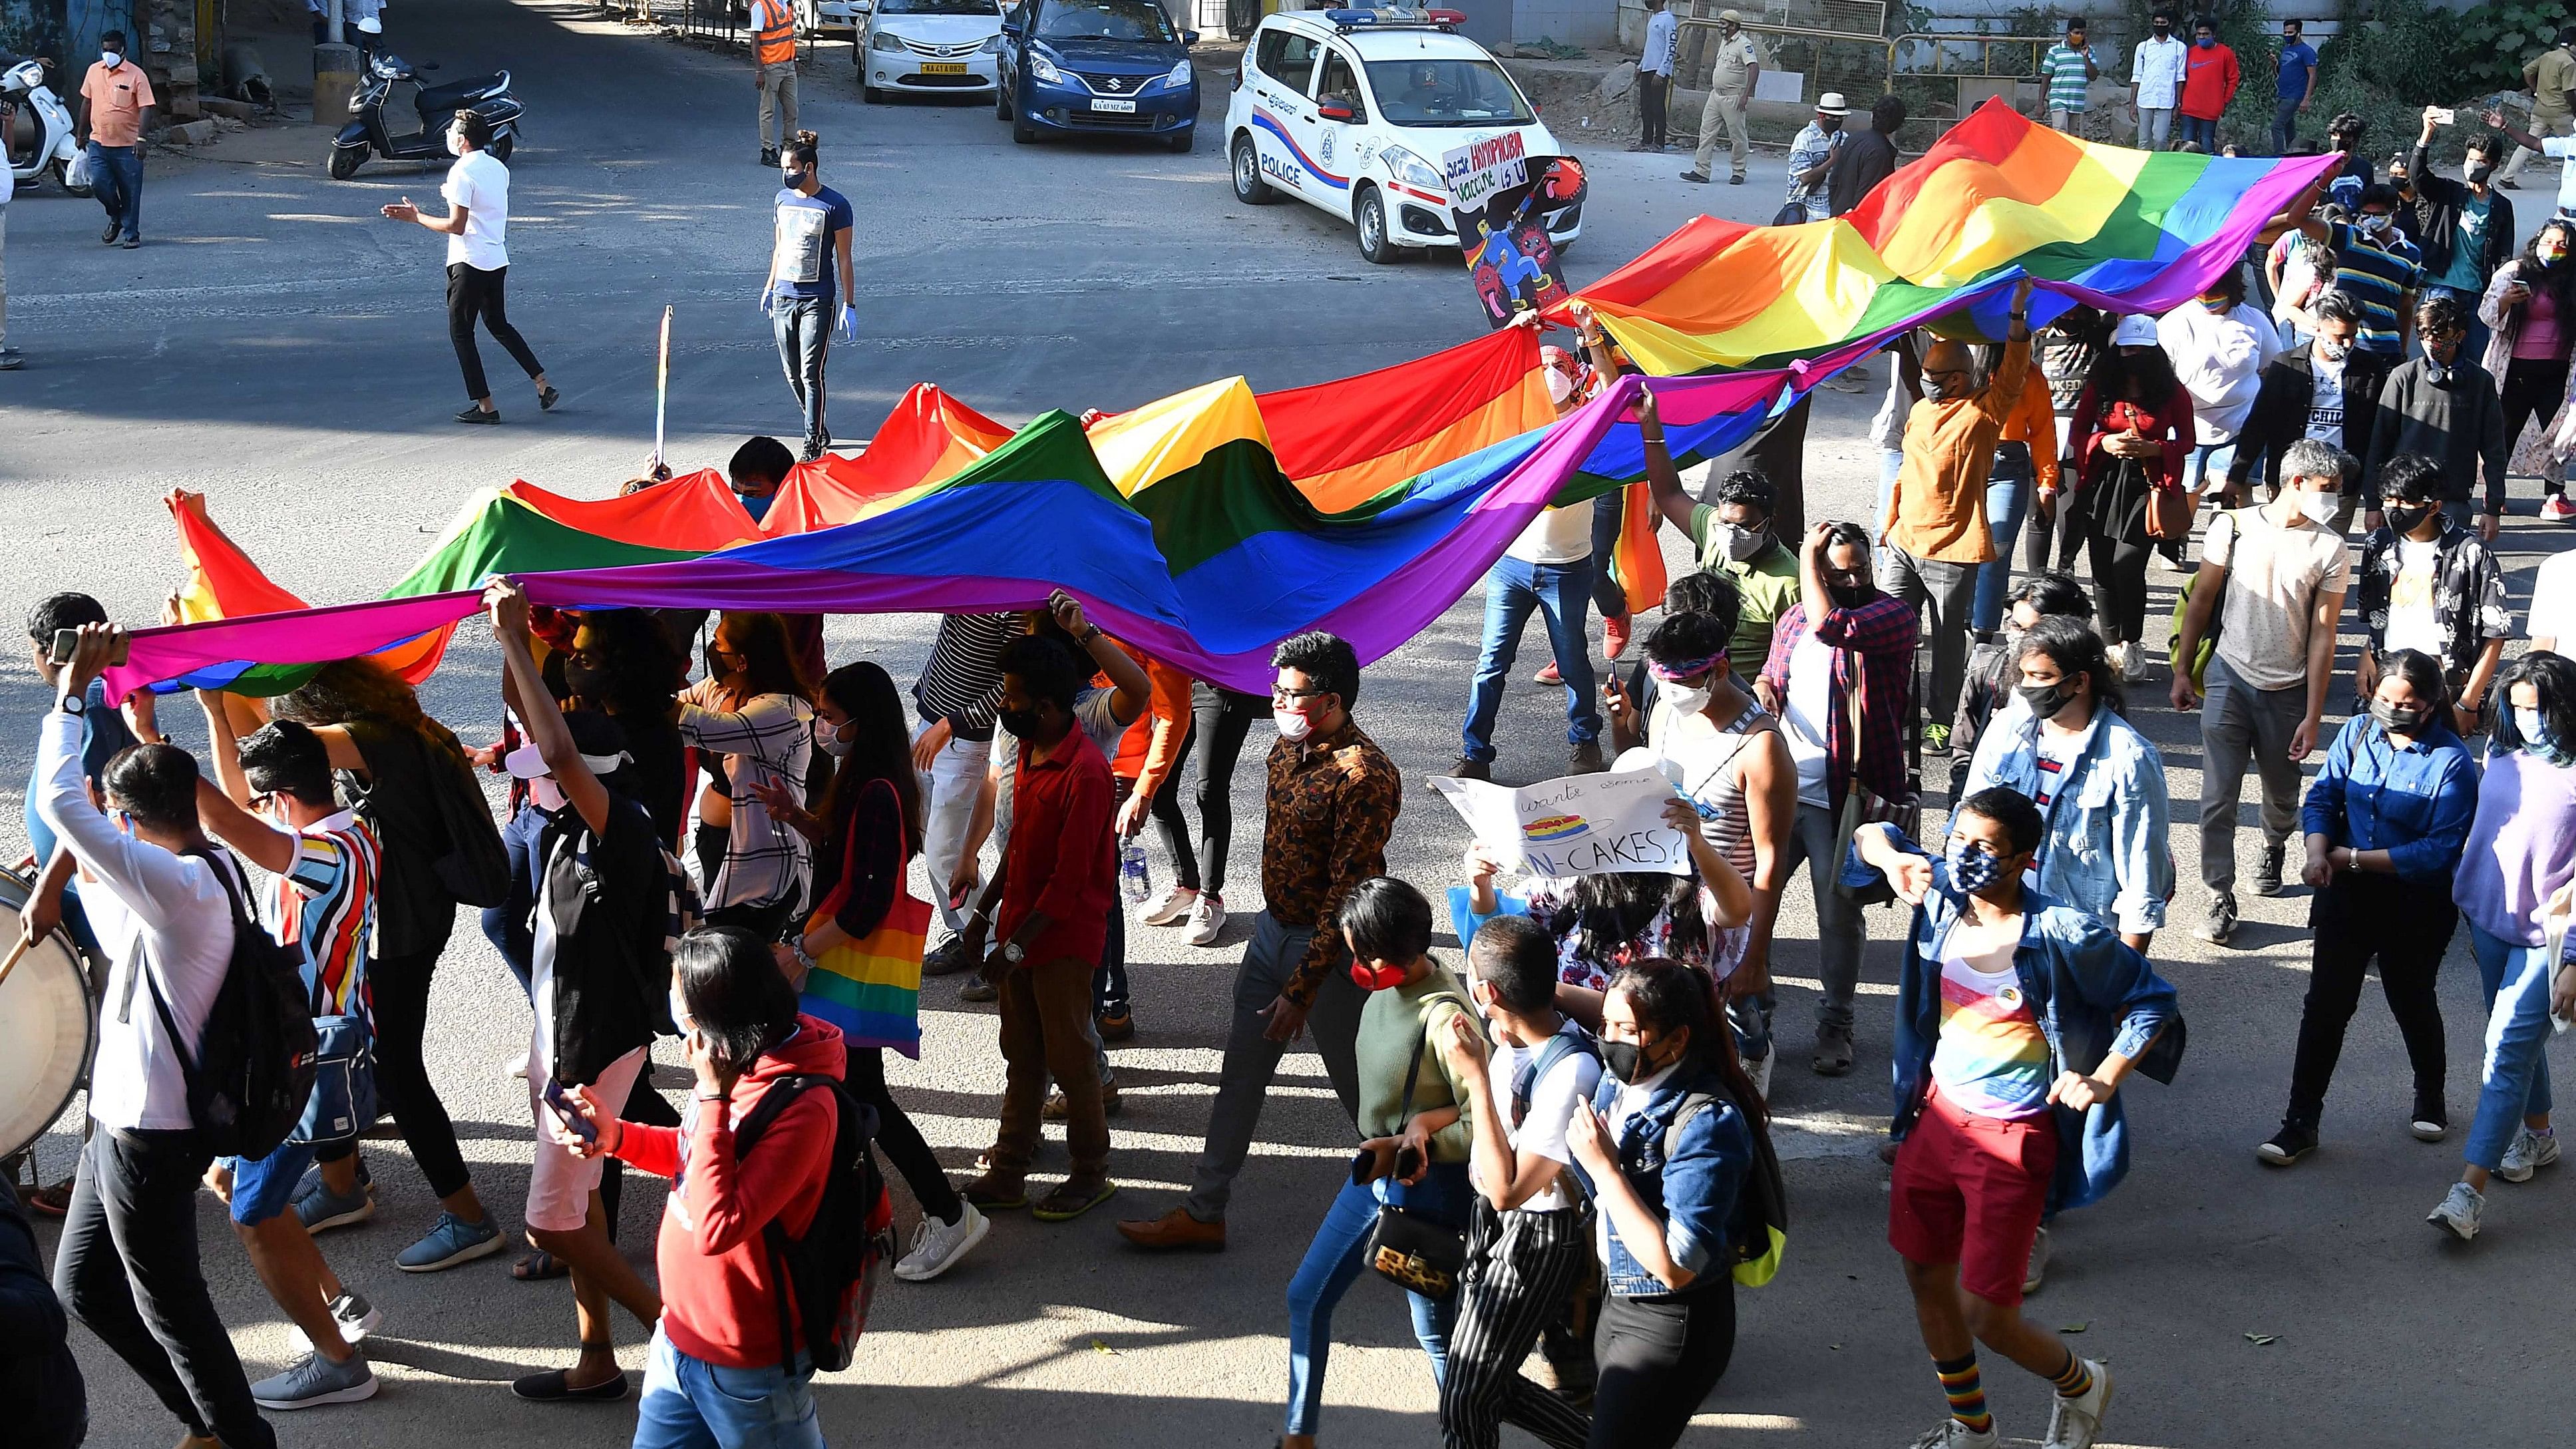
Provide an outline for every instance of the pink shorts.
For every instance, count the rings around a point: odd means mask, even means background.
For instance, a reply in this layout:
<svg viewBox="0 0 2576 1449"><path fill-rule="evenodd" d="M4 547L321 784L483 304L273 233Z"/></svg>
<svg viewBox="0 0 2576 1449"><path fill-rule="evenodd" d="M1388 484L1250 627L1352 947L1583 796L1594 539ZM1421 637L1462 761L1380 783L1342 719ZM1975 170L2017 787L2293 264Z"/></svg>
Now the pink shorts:
<svg viewBox="0 0 2576 1449"><path fill-rule="evenodd" d="M1907 1260L1924 1265L1957 1264L1960 1286L1981 1299L2007 1307L2020 1304L2029 1255L2043 1214L2056 1163L2058 1143L2052 1114L2013 1121L1979 1116L1948 1102L1935 1088L1899 1150L1891 1180L1888 1235L1891 1245Z"/></svg>
<svg viewBox="0 0 2576 1449"><path fill-rule="evenodd" d="M555 1141L551 1131L560 1118L541 1098L547 1074L539 1067L540 1053L532 1035L528 1077L529 1103L537 1136L523 1221L531 1229L558 1232L578 1231L586 1223L590 1195L603 1181L606 1157L583 1160ZM613 1108L622 1107L649 1058L646 1050L640 1047L615 1060L589 1088L594 1099Z"/></svg>

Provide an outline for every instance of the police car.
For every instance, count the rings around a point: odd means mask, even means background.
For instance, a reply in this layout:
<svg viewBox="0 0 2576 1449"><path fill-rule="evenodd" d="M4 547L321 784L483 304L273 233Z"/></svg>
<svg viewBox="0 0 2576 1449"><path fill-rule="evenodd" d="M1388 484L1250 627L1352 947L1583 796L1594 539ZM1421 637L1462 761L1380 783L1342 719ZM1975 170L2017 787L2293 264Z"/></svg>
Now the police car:
<svg viewBox="0 0 2576 1449"><path fill-rule="evenodd" d="M1446 155L1516 133L1533 174L1563 151L1524 93L1486 49L1453 32L1465 18L1459 11L1337 10L1274 13L1263 18L1237 67L1225 128L1234 194L1243 204L1266 204L1287 193L1354 223L1360 252L1373 263L1393 262L1408 248L1459 247L1444 170ZM1543 225L1560 252L1581 234L1580 196L1541 199Z"/></svg>

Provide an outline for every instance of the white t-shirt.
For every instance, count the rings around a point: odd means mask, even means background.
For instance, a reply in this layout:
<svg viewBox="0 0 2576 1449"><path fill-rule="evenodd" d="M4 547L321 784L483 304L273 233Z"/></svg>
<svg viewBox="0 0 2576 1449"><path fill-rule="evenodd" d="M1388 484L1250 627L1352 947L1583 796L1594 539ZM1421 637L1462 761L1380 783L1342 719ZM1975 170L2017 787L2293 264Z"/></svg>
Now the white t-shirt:
<svg viewBox="0 0 2576 1449"><path fill-rule="evenodd" d="M2576 167L2562 168L2561 180L2557 204L2561 211L2576 211ZM2554 159L2576 158L2576 138L2553 136L2543 138L2542 153Z"/></svg>
<svg viewBox="0 0 2576 1449"><path fill-rule="evenodd" d="M1522 562L1544 565L1564 565L1590 558L1592 550L1591 537L1592 505L1588 502L1564 507L1543 509L1524 529L1506 551L1506 556Z"/></svg>
<svg viewBox="0 0 2576 1449"><path fill-rule="evenodd" d="M469 213L464 231L448 237L447 263L462 262L479 270L498 270L509 265L504 239L508 220L509 171L505 165L485 151L477 150L460 157L452 166L442 186L442 195L451 207L463 206Z"/></svg>
<svg viewBox="0 0 2576 1449"><path fill-rule="evenodd" d="M1510 1125L1513 1085L1519 1074L1546 1046L1522 1048L1497 1043L1489 1056L1489 1076L1493 1098L1504 1115L1505 1136L1515 1152L1535 1152L1563 1164L1571 1161L1567 1137L1575 1104L1590 1101L1603 1070L1596 1056L1570 1049L1532 1085L1527 1113L1517 1127ZM1561 1180L1523 1201L1521 1211L1556 1211L1570 1206ZM1562 1025L1558 1035L1581 1037L1582 1029L1570 1020Z"/></svg>
<svg viewBox="0 0 2576 1449"><path fill-rule="evenodd" d="M2312 397L2304 436L2338 448L2343 447L2345 407L2345 363L2328 364L2311 356Z"/></svg>
<svg viewBox="0 0 2576 1449"><path fill-rule="evenodd" d="M2178 379L2190 393L2197 442L2206 445L2228 442L2242 431L2259 392L2261 369L2283 350L2272 321L2251 304L2240 304L2223 314L2214 314L2195 299L2167 313L2157 324L2160 343L2169 356Z"/></svg>
<svg viewBox="0 0 2576 1449"><path fill-rule="evenodd" d="M2386 650L2415 649L2440 660L2444 655L2442 632L2437 625L2434 602L2439 563L2438 543L2400 537L2396 542L2400 568L2391 588L2384 642Z"/></svg>
<svg viewBox="0 0 2576 1449"><path fill-rule="evenodd" d="M1828 722L1831 711L1833 650L1809 632L1793 649L1790 661L1788 697L1783 702L1783 734L1797 772L1799 802L1821 808L1832 808L1827 796Z"/></svg>
<svg viewBox="0 0 2576 1449"><path fill-rule="evenodd" d="M2576 552L2563 552L2546 559L2537 570L2527 624L2528 637L2552 640L2559 653L2576 647Z"/></svg>
<svg viewBox="0 0 2576 1449"><path fill-rule="evenodd" d="M1639 69L1643 72L1656 72L1669 78L1674 68L1678 20L1668 7L1655 13L1647 21Z"/></svg>

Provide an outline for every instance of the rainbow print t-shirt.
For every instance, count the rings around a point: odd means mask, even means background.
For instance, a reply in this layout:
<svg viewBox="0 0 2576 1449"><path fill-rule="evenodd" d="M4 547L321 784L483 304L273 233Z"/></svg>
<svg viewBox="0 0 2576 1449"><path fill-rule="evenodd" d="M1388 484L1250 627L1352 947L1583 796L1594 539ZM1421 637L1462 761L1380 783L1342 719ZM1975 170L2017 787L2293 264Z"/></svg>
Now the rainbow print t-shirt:
<svg viewBox="0 0 2576 1449"><path fill-rule="evenodd" d="M1941 1021L1929 1071L1943 1096L1972 1114L2001 1119L2026 1119L2044 1113L2049 1085L2047 1042L2011 963L2011 953L2002 953L2004 970L1988 971L1943 950Z"/></svg>

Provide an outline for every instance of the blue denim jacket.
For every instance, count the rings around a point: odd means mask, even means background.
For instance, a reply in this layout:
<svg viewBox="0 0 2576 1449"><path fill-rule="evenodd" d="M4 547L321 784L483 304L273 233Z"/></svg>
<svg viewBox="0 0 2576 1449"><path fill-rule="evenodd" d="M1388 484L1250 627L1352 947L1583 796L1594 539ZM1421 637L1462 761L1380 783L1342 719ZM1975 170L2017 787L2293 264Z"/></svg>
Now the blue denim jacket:
<svg viewBox="0 0 2576 1449"><path fill-rule="evenodd" d="M2118 714L2097 708L2079 744L2077 755L2057 780L2044 814L2048 834L2037 864L2039 887L2051 896L2109 921L2122 933L2147 934L2162 928L2174 874L2167 843L2170 796L2158 751ZM1979 742L1960 797L1991 786L2004 786L2036 801L2041 778L2037 750L2041 722L2015 700L2000 711Z"/></svg>
<svg viewBox="0 0 2576 1449"><path fill-rule="evenodd" d="M2301 808L2304 833L2326 835L2330 844L2358 850L2385 849L2399 878L2421 884L2448 883L2461 862L2481 789L2480 774L2465 744L2447 722L2435 719L2412 745L2400 750L2376 721L2362 715L2349 720L2329 750Z"/></svg>
<svg viewBox="0 0 2576 1449"><path fill-rule="evenodd" d="M2136 1061L2136 1073L2170 1084L2185 1046L2185 1030L2175 990L2099 918L2025 888L2023 936L2014 961L2021 988L2033 1005L2050 1049L2050 1077L2068 1069L2091 1071L2113 1050ZM1941 973L1936 948L1966 907L1944 860L1932 859L1933 886L1915 915L1898 987L1892 1069L1896 1138L1906 1135L1923 1106L1940 1025ZM2125 1174L2128 1161L2121 1093L2083 1113L2052 1105L2060 1149L2047 1203L2051 1212L2090 1205L2108 1194ZM1889 827L1881 826L1901 849L1926 854Z"/></svg>
<svg viewBox="0 0 2576 1449"><path fill-rule="evenodd" d="M1751 1131L1713 1071L1697 1064L1674 1073L1627 1124L1616 1147L1623 1175L1645 1203L1666 1221L1666 1251L1674 1262L1694 1275L1694 1286L1712 1274L1725 1275L1733 1266L1724 1254L1739 1192L1752 1163ZM1638 1262L1621 1240L1615 1219L1609 1219L1609 1259L1604 1265L1610 1292L1625 1297L1667 1296L1675 1291ZM1665 1154L1665 1133L1688 1095L1695 1092L1717 1097L1684 1126L1669 1161ZM1606 1119L1623 1087L1617 1079L1605 1074L1596 1092L1593 1108ZM1573 1166L1587 1194L1598 1198L1595 1183L1579 1162Z"/></svg>

